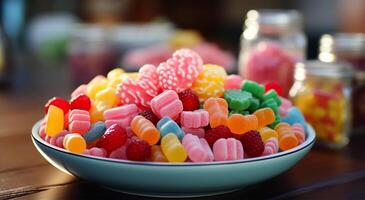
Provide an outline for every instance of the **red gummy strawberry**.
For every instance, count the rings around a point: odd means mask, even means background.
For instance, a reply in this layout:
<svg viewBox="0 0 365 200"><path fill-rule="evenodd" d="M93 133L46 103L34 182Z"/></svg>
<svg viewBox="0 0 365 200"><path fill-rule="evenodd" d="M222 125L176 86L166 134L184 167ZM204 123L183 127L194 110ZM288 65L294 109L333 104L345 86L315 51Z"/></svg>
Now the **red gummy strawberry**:
<svg viewBox="0 0 365 200"><path fill-rule="evenodd" d="M281 95L282 97L282 89L278 82L276 81L272 81L274 82L269 82L265 83L265 92L270 91L268 90L274 89L280 97Z"/></svg>
<svg viewBox="0 0 365 200"><path fill-rule="evenodd" d="M151 110L147 109L147 110L142 111L138 114L144 117L150 121L155 125L156 125L159 120L158 118Z"/></svg>
<svg viewBox="0 0 365 200"><path fill-rule="evenodd" d="M50 105L56 106L57 107L63 110L64 114L68 113L70 109L70 104L65 100L59 97L54 97L50 99L45 105L45 111L47 114Z"/></svg>
<svg viewBox="0 0 365 200"><path fill-rule="evenodd" d="M261 156L264 150L264 144L260 135L258 131L254 130L251 130L242 135L241 140L245 153L247 153L248 156L252 157L256 157Z"/></svg>
<svg viewBox="0 0 365 200"><path fill-rule="evenodd" d="M123 145L124 145L127 139L127 135L126 130L122 127L116 124L114 124L108 128L104 134L98 141L96 145L96 147L103 148L108 152L108 155L113 151Z"/></svg>
<svg viewBox="0 0 365 200"><path fill-rule="evenodd" d="M219 139L224 138L229 138L233 136L233 135L229 128L223 125L213 128L210 129L206 131L205 136L204 136L210 146L212 147L215 142Z"/></svg>
<svg viewBox="0 0 365 200"><path fill-rule="evenodd" d="M70 104L71 110L76 109L84 110L89 111L91 107L91 103L90 99L87 95L83 94L81 94L71 99Z"/></svg>
<svg viewBox="0 0 365 200"><path fill-rule="evenodd" d="M131 138L129 143L126 148L126 155L129 160L138 161L144 161L148 159L151 155L151 148L148 143L144 141L137 138Z"/></svg>
<svg viewBox="0 0 365 200"><path fill-rule="evenodd" d="M179 98L182 102L183 106L183 110L186 111L192 111L196 110L200 108L199 98L197 94L191 90L189 89L183 91L179 93L178 94Z"/></svg>

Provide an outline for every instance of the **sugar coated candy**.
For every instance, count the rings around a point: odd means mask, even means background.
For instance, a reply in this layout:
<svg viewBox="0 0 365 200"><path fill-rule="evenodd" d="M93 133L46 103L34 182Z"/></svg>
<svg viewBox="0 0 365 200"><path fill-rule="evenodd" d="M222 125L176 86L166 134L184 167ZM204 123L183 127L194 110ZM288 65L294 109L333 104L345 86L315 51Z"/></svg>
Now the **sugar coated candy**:
<svg viewBox="0 0 365 200"><path fill-rule="evenodd" d="M180 121L182 126L189 128L198 128L207 126L209 123L209 114L207 111L203 110L197 110L193 111L183 111L180 116Z"/></svg>
<svg viewBox="0 0 365 200"><path fill-rule="evenodd" d="M84 110L74 109L69 114L69 129L72 133L76 133L83 134L87 132L90 128L91 125L89 112Z"/></svg>
<svg viewBox="0 0 365 200"><path fill-rule="evenodd" d="M224 93L224 98L227 102L230 109L239 111L242 110L248 109L250 105L252 100L252 95L251 93L239 90L226 90Z"/></svg>
<svg viewBox="0 0 365 200"><path fill-rule="evenodd" d="M228 118L227 123L227 125L231 132L237 134L243 134L251 130L255 130L258 129L258 120L256 116L254 115L245 115L237 114L233 114Z"/></svg>
<svg viewBox="0 0 365 200"><path fill-rule="evenodd" d="M199 74L201 73L202 69L203 62L200 56L195 52L191 50L187 49L180 49L175 52L167 61L160 64L157 69L159 85L163 90L175 90L176 92L180 92L190 87L191 87L192 83L196 80Z"/></svg>
<svg viewBox="0 0 365 200"><path fill-rule="evenodd" d="M134 104L127 104L125 105L116 107L108 109L109 110L104 111L103 116L104 114L105 124L108 129L110 126L114 124L118 124L120 126L125 128L130 126L130 124L132 120L138 113L138 109L136 105Z"/></svg>
<svg viewBox="0 0 365 200"><path fill-rule="evenodd" d="M225 70L223 67L216 65L209 64L205 64L204 66L203 64L203 70L199 75L195 82L194 82L192 86L192 90L198 94L200 101L204 101L209 98L212 97L222 97L224 92L224 82L227 75Z"/></svg>
<svg viewBox="0 0 365 200"><path fill-rule="evenodd" d="M188 155L189 159L193 162L205 162L208 160L208 156L206 150L201 143L198 137L194 135L190 134L186 134L188 135L185 135L182 141L182 143Z"/></svg>

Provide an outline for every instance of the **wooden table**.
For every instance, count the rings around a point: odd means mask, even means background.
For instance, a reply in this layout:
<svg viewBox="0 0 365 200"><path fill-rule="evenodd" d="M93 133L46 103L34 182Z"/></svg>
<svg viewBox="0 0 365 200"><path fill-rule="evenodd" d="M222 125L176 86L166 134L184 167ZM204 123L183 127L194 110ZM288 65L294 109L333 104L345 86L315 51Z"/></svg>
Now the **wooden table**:
<svg viewBox="0 0 365 200"><path fill-rule="evenodd" d="M30 134L32 125L43 115L42 104L52 95L63 95L58 91L49 89L47 93L30 90L24 92L0 91L0 199L16 198L21 199L147 199L147 198L128 195L111 191L63 173L52 166L37 152L31 141ZM208 197L203 199L217 199L221 198L230 199L294 199L365 199L365 135L352 137L350 145L340 151L330 151L315 148L302 160L290 170L277 177L257 185L236 192L218 196Z"/></svg>

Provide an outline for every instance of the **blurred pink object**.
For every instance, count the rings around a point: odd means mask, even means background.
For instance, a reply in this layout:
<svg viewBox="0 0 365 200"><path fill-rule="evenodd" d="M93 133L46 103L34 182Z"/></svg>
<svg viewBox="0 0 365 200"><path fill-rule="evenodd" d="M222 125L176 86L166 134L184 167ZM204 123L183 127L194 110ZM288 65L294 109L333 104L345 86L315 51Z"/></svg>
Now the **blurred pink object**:
<svg viewBox="0 0 365 200"><path fill-rule="evenodd" d="M240 89L241 87L241 85L243 80L240 75L231 74L233 75L229 75L225 80L224 85L224 89L227 90L236 89Z"/></svg>
<svg viewBox="0 0 365 200"><path fill-rule="evenodd" d="M86 149L83 153L84 155L88 155L100 157L106 157L107 153L105 149L101 148L94 147L90 149Z"/></svg>
<svg viewBox="0 0 365 200"><path fill-rule="evenodd" d="M225 51L221 49L217 45L213 43L209 43L205 42L198 45L193 48L198 54L202 57L204 64L214 64L219 65L223 67L228 71L233 71L235 63L235 59L231 53L227 51Z"/></svg>
<svg viewBox="0 0 365 200"><path fill-rule="evenodd" d="M252 80L263 84L270 81L277 81L283 90L283 95L287 96L290 89L293 83L294 77L294 73L295 59L290 56L280 45L274 43L266 42L261 42L256 47L251 49L247 54L247 58L243 64L245 66L240 66L241 70L241 76L245 79Z"/></svg>

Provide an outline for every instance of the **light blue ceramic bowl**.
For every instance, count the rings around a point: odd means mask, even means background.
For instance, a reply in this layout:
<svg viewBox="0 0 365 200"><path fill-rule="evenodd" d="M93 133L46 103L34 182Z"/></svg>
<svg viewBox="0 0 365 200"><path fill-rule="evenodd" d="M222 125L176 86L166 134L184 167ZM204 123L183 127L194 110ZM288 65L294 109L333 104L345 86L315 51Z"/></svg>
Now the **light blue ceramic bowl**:
<svg viewBox="0 0 365 200"><path fill-rule="evenodd" d="M69 152L57 147L52 146L41 139L38 133L40 121L33 126L32 133L32 139L34 144L43 157L49 161L54 166L64 172L118 191L146 196L173 197L205 196L224 193L240 189L246 186L251 185L269 179L282 173L289 169L306 155L312 147L315 140L315 131L308 125L307 140L297 147L287 151L278 153L274 155L247 159L236 161L214 162L208 163L182 163L178 164L168 163L137 162L133 161L110 159L80 155Z"/></svg>

